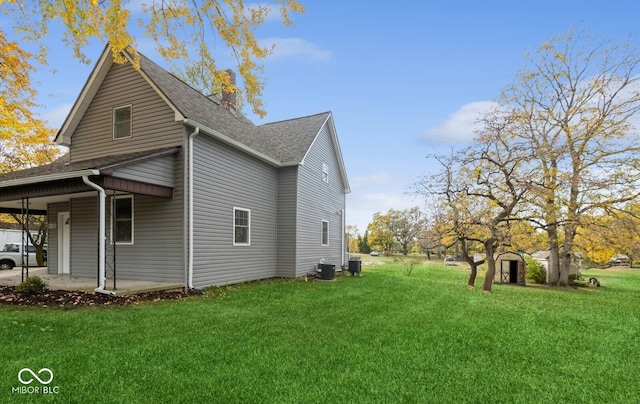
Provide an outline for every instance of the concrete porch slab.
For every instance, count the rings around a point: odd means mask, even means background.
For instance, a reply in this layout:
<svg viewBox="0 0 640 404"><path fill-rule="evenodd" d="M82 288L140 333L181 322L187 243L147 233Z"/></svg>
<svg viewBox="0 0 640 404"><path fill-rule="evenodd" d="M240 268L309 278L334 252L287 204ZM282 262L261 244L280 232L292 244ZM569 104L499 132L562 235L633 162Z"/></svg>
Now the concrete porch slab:
<svg viewBox="0 0 640 404"><path fill-rule="evenodd" d="M67 275L56 275L48 274L46 266L39 268L29 268L29 276L38 276L45 281L49 290L68 290L89 292L93 292L97 286L97 282L95 278L88 278L74 277ZM113 280L107 279L105 290L113 291L118 296L130 295L163 290L180 290L184 288L184 284L180 283L154 282L116 279L116 285L117 289L113 290ZM0 271L0 285L9 286L18 286L22 281L22 269L17 267L11 270Z"/></svg>

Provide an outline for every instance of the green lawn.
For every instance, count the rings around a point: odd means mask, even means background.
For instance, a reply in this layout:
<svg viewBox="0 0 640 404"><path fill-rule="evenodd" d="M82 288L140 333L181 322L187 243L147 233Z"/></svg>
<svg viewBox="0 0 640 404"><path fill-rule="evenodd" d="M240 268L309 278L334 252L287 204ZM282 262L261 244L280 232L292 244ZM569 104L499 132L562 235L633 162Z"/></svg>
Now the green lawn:
<svg viewBox="0 0 640 404"><path fill-rule="evenodd" d="M552 290L545 287L494 286L492 295L466 288L467 272L459 267L445 267L440 263L419 265L408 278L401 266L384 259L382 265L363 267L363 277L338 276L334 282L287 280L260 282L218 289L214 295L131 306L65 309L0 307L0 399L6 402L123 403L183 403L202 402L239 403L291 403L500 402L505 403L636 402L640 393L640 307L636 301L640 288L640 270L587 270L587 276L597 276L604 287ZM24 368L52 370L55 379L47 386L54 394L19 393L18 373ZM43 387L35 380L30 386Z"/></svg>

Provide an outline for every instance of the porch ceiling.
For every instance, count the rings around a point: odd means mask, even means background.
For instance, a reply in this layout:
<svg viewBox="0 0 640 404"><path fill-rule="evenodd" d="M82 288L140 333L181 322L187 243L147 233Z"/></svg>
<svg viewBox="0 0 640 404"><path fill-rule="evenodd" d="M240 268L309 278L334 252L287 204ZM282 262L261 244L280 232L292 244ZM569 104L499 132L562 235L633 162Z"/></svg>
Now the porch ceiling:
<svg viewBox="0 0 640 404"><path fill-rule="evenodd" d="M69 194L57 195L29 198L29 211L33 214L42 214L38 212L46 213L48 204L68 201L72 198L95 196L97 192L92 191L90 192L82 192ZM19 213L22 208L22 199L14 199L0 202L0 213Z"/></svg>
<svg viewBox="0 0 640 404"><path fill-rule="evenodd" d="M48 204L68 201L73 198L95 196L97 192L85 185L79 177L62 181L34 183L0 190L0 213L19 213L23 205L22 198L28 198L28 207L35 215L38 210L46 213ZM107 192L112 191L146 195L171 199L174 188L130 180L120 179L106 176L91 176L92 181L103 187Z"/></svg>
<svg viewBox="0 0 640 404"><path fill-rule="evenodd" d="M71 198L96 195L96 191L83 182L83 177L87 177L94 183L109 191L122 192L168 198L173 197L173 187L169 186L150 183L143 178L118 178L114 170L127 168L151 160L178 153L182 149L178 146L114 156L105 156L91 160L75 162L70 162L68 154L49 164L0 175L0 213L5 212L13 213L22 209L23 199L28 198L30 211L46 211L48 204L67 201Z"/></svg>

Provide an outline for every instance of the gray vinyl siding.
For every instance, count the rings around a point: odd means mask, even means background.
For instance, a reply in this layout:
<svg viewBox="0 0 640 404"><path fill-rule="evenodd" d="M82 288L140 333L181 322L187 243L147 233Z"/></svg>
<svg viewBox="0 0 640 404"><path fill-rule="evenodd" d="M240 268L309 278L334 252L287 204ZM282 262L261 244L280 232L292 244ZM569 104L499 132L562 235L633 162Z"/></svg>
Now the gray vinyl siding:
<svg viewBox="0 0 640 404"><path fill-rule="evenodd" d="M98 257L98 214L97 197L90 197L86 198L78 198L70 200L70 219L71 223L70 230L70 240L71 244L70 259L70 275L76 277L94 277L97 281Z"/></svg>
<svg viewBox="0 0 640 404"><path fill-rule="evenodd" d="M68 201L61 203L48 204L47 211L49 228L47 244L48 260L47 265L49 274L58 274L58 230L59 226L58 219L58 213L71 211L70 210Z"/></svg>
<svg viewBox="0 0 640 404"><path fill-rule="evenodd" d="M170 155L164 157L158 158L133 165L114 170L113 177L133 180L153 184L171 187L175 185L176 180L175 175L176 155Z"/></svg>
<svg viewBox="0 0 640 404"><path fill-rule="evenodd" d="M106 155L112 155L149 150L178 145L182 145L183 126L176 122L174 112L138 72L131 68L129 63L121 65L113 65L73 135L70 156L72 162L85 160ZM132 137L113 140L112 127L112 108L132 105Z"/></svg>
<svg viewBox="0 0 640 404"><path fill-rule="evenodd" d="M183 216L183 192L182 181L176 181L173 198L161 198L143 195L133 195L134 215L133 223L134 241L132 245L116 244L116 279L129 279L164 282L183 282L185 277L183 246L184 235ZM97 226L98 215L97 197L71 199L71 276L97 278L98 231ZM107 237L111 237L111 192L107 190L106 209L106 227ZM182 180L182 162L176 164L175 178ZM112 248L108 243L107 249L110 256ZM107 265L107 276L111 277L109 268ZM181 160L180 154L176 159Z"/></svg>
<svg viewBox="0 0 640 404"><path fill-rule="evenodd" d="M116 266L118 279L130 279L163 282L184 282L183 239L183 231L181 211L182 201L175 199L168 199L142 195L133 195L134 212L133 229L134 244L116 244ZM110 219L111 197L108 197L107 220L107 233L110 238L112 224Z"/></svg>
<svg viewBox="0 0 640 404"><path fill-rule="evenodd" d="M222 285L272 277L276 276L276 236L277 172L275 168L219 142L203 133L194 139L194 214L193 286L199 288L210 285ZM250 246L233 246L233 211L234 207L250 210Z"/></svg>
<svg viewBox="0 0 640 404"><path fill-rule="evenodd" d="M314 270L321 259L328 264L334 264L338 270L343 261L342 241L343 233L341 212L345 207L344 183L340 175L336 154L327 125L324 125L304 159L303 165L299 167L298 188L297 261L297 276L302 276ZM326 247L321 244L321 232L323 219L329 222L329 243ZM329 164L329 183L322 181L322 162Z"/></svg>
<svg viewBox="0 0 640 404"><path fill-rule="evenodd" d="M297 195L297 176L298 166L281 168L278 173L277 233L277 277L296 277L296 233Z"/></svg>

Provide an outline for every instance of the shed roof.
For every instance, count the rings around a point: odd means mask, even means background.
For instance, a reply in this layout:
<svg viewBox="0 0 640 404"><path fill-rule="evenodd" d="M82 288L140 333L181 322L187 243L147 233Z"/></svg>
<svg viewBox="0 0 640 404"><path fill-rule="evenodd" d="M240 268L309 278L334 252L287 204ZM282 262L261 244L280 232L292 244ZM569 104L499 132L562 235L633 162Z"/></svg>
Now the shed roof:
<svg viewBox="0 0 640 404"><path fill-rule="evenodd" d="M51 179L52 176L61 177L78 177L87 174L97 175L102 170L122 167L171 154L177 153L181 147L171 147L147 151L108 156L71 163L69 157L68 153L51 163L27 169L6 173L0 175L0 188L4 188L19 185L26 180L30 183L34 183L43 180Z"/></svg>

